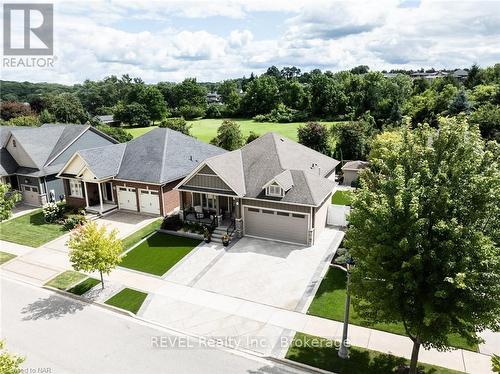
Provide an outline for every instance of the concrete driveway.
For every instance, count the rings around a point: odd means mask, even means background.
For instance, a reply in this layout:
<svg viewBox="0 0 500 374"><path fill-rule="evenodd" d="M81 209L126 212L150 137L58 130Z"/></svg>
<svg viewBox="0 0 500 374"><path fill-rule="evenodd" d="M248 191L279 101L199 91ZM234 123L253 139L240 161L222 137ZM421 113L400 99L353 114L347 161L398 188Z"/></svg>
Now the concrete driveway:
<svg viewBox="0 0 500 374"><path fill-rule="evenodd" d="M336 250L343 236L343 232L330 228L326 228L316 244L310 247L306 247L259 239L244 237L227 250L220 250L214 251L214 246L201 246L189 256L187 260L180 263L165 276L166 280L218 293L291 310L303 310L307 305L328 265L332 255ZM213 260L207 263L207 252L215 253L220 251L224 252L213 256ZM199 267L200 263L206 264L204 268Z"/></svg>

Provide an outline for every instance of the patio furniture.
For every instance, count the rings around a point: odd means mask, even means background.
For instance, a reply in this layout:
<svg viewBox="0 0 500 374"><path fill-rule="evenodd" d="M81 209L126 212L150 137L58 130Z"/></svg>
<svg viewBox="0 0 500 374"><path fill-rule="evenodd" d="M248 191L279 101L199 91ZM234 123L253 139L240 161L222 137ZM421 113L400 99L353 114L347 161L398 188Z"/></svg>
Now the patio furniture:
<svg viewBox="0 0 500 374"><path fill-rule="evenodd" d="M204 218L204 214L203 210L201 206L194 206L195 215L197 219L201 219Z"/></svg>

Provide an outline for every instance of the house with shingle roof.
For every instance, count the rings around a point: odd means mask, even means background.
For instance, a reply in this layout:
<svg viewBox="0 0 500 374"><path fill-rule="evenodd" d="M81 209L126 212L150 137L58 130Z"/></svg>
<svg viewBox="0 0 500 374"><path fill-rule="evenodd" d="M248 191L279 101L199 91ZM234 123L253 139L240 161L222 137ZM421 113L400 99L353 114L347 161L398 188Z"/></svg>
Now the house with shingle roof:
<svg viewBox="0 0 500 374"><path fill-rule="evenodd" d="M164 216L179 208L179 193L172 189L205 159L225 153L224 150L173 130L165 128L157 128L129 142L82 150L75 153L57 175L64 181L67 203L72 206L85 208L89 212L101 214L117 209L140 212Z"/></svg>
<svg viewBox="0 0 500 374"><path fill-rule="evenodd" d="M344 164L341 169L343 173L343 184L349 186L350 186L357 182L359 175L361 171L369 166L369 162L365 161L356 160L352 161L349 161Z"/></svg>
<svg viewBox="0 0 500 374"><path fill-rule="evenodd" d="M117 143L114 139L90 126L86 125L66 124L45 124L39 127L0 126L0 176L2 183L9 183L13 189L18 190L22 193L23 201L29 205L40 206L51 201L56 201L64 197L65 193L62 181L55 177L74 152L82 149L114 144Z"/></svg>
<svg viewBox="0 0 500 374"><path fill-rule="evenodd" d="M216 218L215 222L220 226L230 228L232 224L237 234L300 244L313 244L325 227L328 208L335 186L335 168L340 162L275 133L267 133L238 150L221 154L208 158L199 164L176 188L180 193L180 209L182 218L186 220L199 220L208 215Z"/></svg>

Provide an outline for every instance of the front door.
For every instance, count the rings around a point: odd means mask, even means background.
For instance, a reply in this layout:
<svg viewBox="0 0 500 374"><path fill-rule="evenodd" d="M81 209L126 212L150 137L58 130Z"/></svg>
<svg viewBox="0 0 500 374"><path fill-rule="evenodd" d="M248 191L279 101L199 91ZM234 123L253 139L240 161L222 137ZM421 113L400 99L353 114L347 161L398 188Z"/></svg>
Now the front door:
<svg viewBox="0 0 500 374"><path fill-rule="evenodd" d="M104 195L105 200L109 201L113 201L112 186L111 182L106 182L105 185L105 190Z"/></svg>

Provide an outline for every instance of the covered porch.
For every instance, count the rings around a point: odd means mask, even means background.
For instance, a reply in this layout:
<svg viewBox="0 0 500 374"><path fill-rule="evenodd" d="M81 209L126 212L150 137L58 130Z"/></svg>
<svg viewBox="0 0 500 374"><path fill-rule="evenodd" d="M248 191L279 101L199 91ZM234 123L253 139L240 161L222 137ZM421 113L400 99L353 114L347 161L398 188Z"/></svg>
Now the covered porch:
<svg viewBox="0 0 500 374"><path fill-rule="evenodd" d="M194 222L215 227L221 226L224 227L229 227L234 220L239 217L239 200L232 196L209 193L189 191L182 191L180 198L180 207L182 218L184 221Z"/></svg>
<svg viewBox="0 0 500 374"><path fill-rule="evenodd" d="M100 214L101 215L105 213L109 212L118 208L118 204L114 200L113 187L111 181L103 181L95 182L83 181L84 192L85 202L85 210L90 213Z"/></svg>

